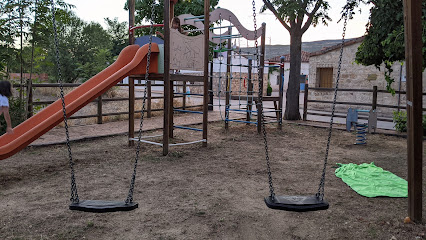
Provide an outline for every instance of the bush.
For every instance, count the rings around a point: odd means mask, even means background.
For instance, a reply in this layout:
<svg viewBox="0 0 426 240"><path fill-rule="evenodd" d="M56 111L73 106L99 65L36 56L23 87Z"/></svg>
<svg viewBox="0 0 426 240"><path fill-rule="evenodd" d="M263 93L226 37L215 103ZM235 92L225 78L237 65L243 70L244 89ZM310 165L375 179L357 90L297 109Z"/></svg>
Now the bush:
<svg viewBox="0 0 426 240"><path fill-rule="evenodd" d="M272 92L272 88L270 83L268 80L267 89L267 96L271 96Z"/></svg>
<svg viewBox="0 0 426 240"><path fill-rule="evenodd" d="M407 132L407 113L403 111L397 112L398 111L394 111L393 114L393 121L395 125L395 129L399 132ZM424 137L426 134L426 115L423 115L422 119L423 133Z"/></svg>
<svg viewBox="0 0 426 240"><path fill-rule="evenodd" d="M25 107L24 109L25 104L18 98L10 97L9 100L9 112L12 124L12 127L14 127L25 121ZM3 115L0 118L0 125L1 123L0 130L0 135L2 135L7 132L6 131L6 122Z"/></svg>
<svg viewBox="0 0 426 240"><path fill-rule="evenodd" d="M395 111L393 113L393 120L395 128L398 132L406 132L407 130L407 116L406 112L400 111L399 112Z"/></svg>

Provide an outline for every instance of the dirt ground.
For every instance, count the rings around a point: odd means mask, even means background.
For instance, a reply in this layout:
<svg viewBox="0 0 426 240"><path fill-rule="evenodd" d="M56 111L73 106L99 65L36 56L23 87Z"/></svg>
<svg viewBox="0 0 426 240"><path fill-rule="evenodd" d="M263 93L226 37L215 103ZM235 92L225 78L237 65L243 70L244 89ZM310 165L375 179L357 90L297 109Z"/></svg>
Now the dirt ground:
<svg viewBox="0 0 426 240"><path fill-rule="evenodd" d="M0 161L0 239L425 239L426 224L404 224L403 220L407 214L407 198L368 198L360 196L334 175L336 163L373 163L406 179L407 175L406 152L406 139L376 134L368 136L368 146L354 146L355 134L337 130L333 132L325 189L325 198L331 204L328 210L301 213L273 210L266 207L263 200L269 193L263 140L254 127L234 123L226 133L222 123L209 124L209 147L203 148L200 144L172 147L169 156L162 156L162 150L157 146L143 145L138 170L134 200L140 204L138 209L128 212L102 213L88 213L68 210L70 191L68 158L65 146L36 147L28 148L8 159ZM326 129L285 124L280 132L272 125L268 127L268 140L276 195L311 195L317 191L323 164L327 137ZM127 146L126 135L72 143L78 189L80 199L113 200L122 200L126 198L134 161L135 149ZM200 139L199 134L186 131L176 131L176 142ZM425 206L422 215L426 216Z"/></svg>

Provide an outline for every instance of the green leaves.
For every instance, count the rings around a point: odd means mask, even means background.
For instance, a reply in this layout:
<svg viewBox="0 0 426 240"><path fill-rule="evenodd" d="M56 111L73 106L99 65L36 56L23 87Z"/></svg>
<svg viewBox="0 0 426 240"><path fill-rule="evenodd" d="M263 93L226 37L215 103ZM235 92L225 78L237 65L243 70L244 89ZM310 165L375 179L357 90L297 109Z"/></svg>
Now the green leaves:
<svg viewBox="0 0 426 240"><path fill-rule="evenodd" d="M164 19L163 13L164 7L163 1L149 0L136 0L135 6L136 12L135 17L135 21L136 25L149 24L151 20L156 24L162 24ZM182 14L191 14L195 16L204 15L204 0L184 0L178 2L174 7L174 15L178 16ZM135 32L136 37L137 36L149 35L149 29L138 29ZM217 4L218 4L219 0L211 0L210 3L211 9L214 9ZM155 18L151 19L151 11L154 11L154 17ZM155 28L154 31L162 31L162 28ZM124 9L128 10L127 3Z"/></svg>
<svg viewBox="0 0 426 240"><path fill-rule="evenodd" d="M370 10L370 21L367 27L367 34L363 42L358 49L355 59L356 63L368 66L369 65L373 65L380 69L381 64L384 63L385 67L384 73L387 84L386 89L394 95L395 91L390 85L395 81L390 75L392 71L391 65L397 61L404 61L405 57L404 30L404 23L403 4L402 0L372 0L367 2L373 3L373 7ZM426 1L423 1L422 13L423 37L423 70L426 66L426 49L425 45L426 41ZM351 0L347 5L350 3L352 7L357 7L359 3L365 1Z"/></svg>

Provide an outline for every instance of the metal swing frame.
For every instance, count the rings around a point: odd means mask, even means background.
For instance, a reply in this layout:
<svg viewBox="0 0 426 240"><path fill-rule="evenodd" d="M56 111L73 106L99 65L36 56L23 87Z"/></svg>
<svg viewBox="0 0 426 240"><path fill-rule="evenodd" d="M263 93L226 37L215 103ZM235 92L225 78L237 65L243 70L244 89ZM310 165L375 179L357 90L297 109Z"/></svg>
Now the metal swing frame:
<svg viewBox="0 0 426 240"><path fill-rule="evenodd" d="M261 92L263 91L263 86L259 83L259 95L261 119L261 125L265 149L266 160L270 195L264 198L265 203L269 208L290 211L302 212L311 211L324 210L329 208L329 203L324 198L324 193L325 177L328 158L332 132L333 120L334 115L341 69L341 67L347 22L349 12L347 10L344 16L344 22L338 67L333 103L326 149L322 174L317 193L315 195L301 196L277 196L274 191L270 161L267 140L265 125L265 117L263 111L263 101ZM252 1L253 9L253 19L255 31L257 35L256 10L254 0ZM258 61L258 43L256 39L255 43L256 47L256 55ZM258 71L259 77L264 77L259 74L262 71Z"/></svg>
<svg viewBox="0 0 426 240"><path fill-rule="evenodd" d="M63 114L66 136L66 143L68 152L70 171L71 169L71 195L69 209L74 210L99 213L102 212L130 211L138 208L138 203L133 201L133 194L137 168L141 146L142 130L143 126L144 114L141 114L138 136L139 141L136 147L136 153L133 172L128 194L126 200L122 201L87 200L80 200L78 194L75 176L74 163L71 150L69 134L65 100L61 73L57 31L55 16L55 7L54 0L51 0L52 18L53 27L56 52L56 59L58 74L58 81L60 85L60 94L62 102ZM150 63L153 28L153 23L151 20L149 45L147 57L147 63L145 77L145 81L149 81L148 79ZM145 88L142 109L142 113L145 111L147 92ZM153 19L154 12L152 9L151 14L151 19Z"/></svg>

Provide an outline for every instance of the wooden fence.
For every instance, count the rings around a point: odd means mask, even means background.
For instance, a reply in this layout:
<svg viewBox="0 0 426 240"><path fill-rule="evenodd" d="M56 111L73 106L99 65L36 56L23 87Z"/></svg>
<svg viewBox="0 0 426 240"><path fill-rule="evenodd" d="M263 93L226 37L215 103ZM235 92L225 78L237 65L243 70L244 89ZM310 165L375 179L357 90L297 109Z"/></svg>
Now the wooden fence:
<svg viewBox="0 0 426 240"><path fill-rule="evenodd" d="M119 112L103 113L103 103L106 102L124 101L128 101L131 99L129 97L121 98L106 98L101 95L91 102L97 103L97 114L86 115L72 116L68 119L97 118L97 123L102 125L103 121L103 117L106 116L129 114L129 111ZM25 88L27 92L28 118L33 115L33 107L36 106L49 105L56 101L34 101L33 96L33 88L59 88L60 84L58 83L42 83L38 84L32 83L30 87L26 85L22 87ZM152 116L152 112L159 111L163 111L163 108L152 109L152 101L156 99L163 99L165 96L152 96L152 87L157 86L164 87L164 84L153 84L152 85L150 81L146 84L142 83L135 83L134 86L146 86L147 93L146 104L146 108L144 112L147 113L147 117L149 118ZM182 98L182 107L174 107L180 109L185 109L190 108L201 107L204 105L188 105L186 101L186 95L174 95L173 98ZM82 84L70 83L64 83L63 86L68 88L72 87L75 88L80 86ZM186 88L186 82L183 82L183 84L175 84L174 86ZM129 87L129 84L124 84L120 83L115 86L122 86ZM21 88L21 84L14 84L13 87L16 88ZM143 97L135 97L134 101L139 100L143 100ZM143 110L135 110L134 113L141 113ZM189 87L198 87L203 85L192 85Z"/></svg>
<svg viewBox="0 0 426 240"><path fill-rule="evenodd" d="M385 90L378 90L377 86L373 86L373 89L338 89L338 92L351 92L372 93L372 102L368 103L354 102L347 102L337 101L335 105L345 105L364 106L371 107L371 109L375 110L378 108L387 108L400 110L401 109L405 109L405 107L400 105L395 105L377 104L377 93L385 93L392 94ZM318 103L333 104L333 101L319 100L309 100L309 91L312 90L334 93L335 88L310 88L308 84L305 85L304 99L303 116L303 120L306 121L307 119L307 114L311 115L326 116L331 117L331 113L323 112L313 112L308 110L308 103ZM382 121L392 122L391 118L378 117L377 120ZM341 114L335 113L334 116L339 117L346 118L346 114ZM395 91L396 94L400 94L404 95L407 93L404 91ZM362 115L358 117L361 119L368 119L368 116L362 116ZM423 108L423 111L426 111L426 108ZM426 93L423 93L425 97Z"/></svg>

